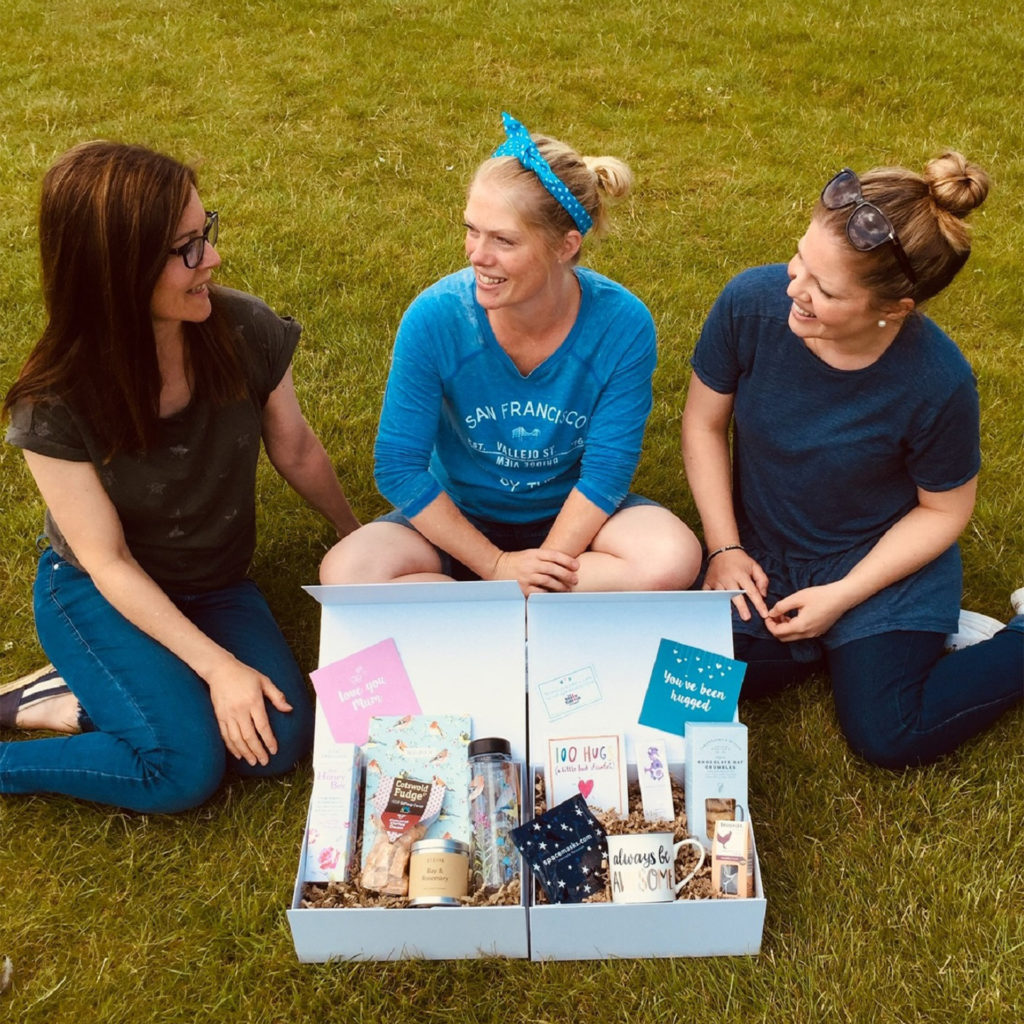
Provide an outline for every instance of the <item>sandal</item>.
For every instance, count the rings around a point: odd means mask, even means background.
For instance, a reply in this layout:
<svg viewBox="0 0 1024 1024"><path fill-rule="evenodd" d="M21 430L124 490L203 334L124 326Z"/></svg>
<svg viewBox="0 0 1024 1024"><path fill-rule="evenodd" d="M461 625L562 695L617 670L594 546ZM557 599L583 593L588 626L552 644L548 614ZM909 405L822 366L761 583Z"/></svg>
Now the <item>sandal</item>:
<svg viewBox="0 0 1024 1024"><path fill-rule="evenodd" d="M12 730L17 728L17 717L24 710L43 701L56 697L70 694L70 690L53 665L47 665L40 669L10 683L0 686L0 728Z"/></svg>

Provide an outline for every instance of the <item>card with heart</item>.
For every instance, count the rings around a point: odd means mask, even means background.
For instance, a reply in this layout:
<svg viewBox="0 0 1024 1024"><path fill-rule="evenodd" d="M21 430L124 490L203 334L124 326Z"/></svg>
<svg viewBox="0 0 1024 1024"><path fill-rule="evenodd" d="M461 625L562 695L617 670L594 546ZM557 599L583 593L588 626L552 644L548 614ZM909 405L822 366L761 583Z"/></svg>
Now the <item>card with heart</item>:
<svg viewBox="0 0 1024 1024"><path fill-rule="evenodd" d="M625 751L622 735L617 734L564 737L549 739L545 781L549 807L580 795L592 809L615 812L620 817L628 816L628 806Z"/></svg>

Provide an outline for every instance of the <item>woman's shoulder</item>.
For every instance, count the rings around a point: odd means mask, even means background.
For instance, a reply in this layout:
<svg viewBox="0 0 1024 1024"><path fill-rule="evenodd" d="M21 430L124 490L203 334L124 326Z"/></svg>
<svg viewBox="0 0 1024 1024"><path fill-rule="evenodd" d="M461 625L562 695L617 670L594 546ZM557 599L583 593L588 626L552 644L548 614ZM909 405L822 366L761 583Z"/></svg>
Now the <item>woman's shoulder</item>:
<svg viewBox="0 0 1024 1024"><path fill-rule="evenodd" d="M409 307L448 302L454 300L464 302L467 297L471 299L474 293L474 280L472 268L466 267L446 275L421 291L413 300Z"/></svg>
<svg viewBox="0 0 1024 1024"><path fill-rule="evenodd" d="M749 268L735 275L722 290L713 303L702 330L702 338L730 337L744 344L756 344L757 340L765 336L776 337L780 331L787 329L791 302L786 293L788 280L786 264L773 264Z"/></svg>
<svg viewBox="0 0 1024 1024"><path fill-rule="evenodd" d="M974 372L968 360L954 340L927 315L917 312L910 317L903 331L889 351L904 358L908 366L902 369L913 372L918 381L944 382L948 385L955 386L967 380L974 381Z"/></svg>
<svg viewBox="0 0 1024 1024"><path fill-rule="evenodd" d="M603 318L608 316L611 310L617 309L624 313L646 319L653 319L646 303L622 284L590 268L578 266L576 272L582 292L598 315Z"/></svg>
<svg viewBox="0 0 1024 1024"><path fill-rule="evenodd" d="M464 268L440 279L421 291L412 301L403 314L399 334L408 337L424 333L433 334L440 329L446 333L458 328L459 323L475 323L477 315L473 272L471 268Z"/></svg>
<svg viewBox="0 0 1024 1024"><path fill-rule="evenodd" d="M21 448L52 457L72 461L89 461L88 449L92 434L84 422L63 399L55 394L48 394L37 400L23 399L12 407L5 437L7 442Z"/></svg>
<svg viewBox="0 0 1024 1024"><path fill-rule="evenodd" d="M278 314L264 301L256 296L222 285L216 285L211 290L213 301L220 314L231 326L240 330L248 338L255 338L269 331L278 334L282 332L298 334L302 328L292 316Z"/></svg>
<svg viewBox="0 0 1024 1024"><path fill-rule="evenodd" d="M787 316L791 301L786 294L789 278L786 264L779 263L757 266L748 268L735 275L727 284L722 292L722 297L727 297L735 307L744 311L757 312L772 312L785 309Z"/></svg>

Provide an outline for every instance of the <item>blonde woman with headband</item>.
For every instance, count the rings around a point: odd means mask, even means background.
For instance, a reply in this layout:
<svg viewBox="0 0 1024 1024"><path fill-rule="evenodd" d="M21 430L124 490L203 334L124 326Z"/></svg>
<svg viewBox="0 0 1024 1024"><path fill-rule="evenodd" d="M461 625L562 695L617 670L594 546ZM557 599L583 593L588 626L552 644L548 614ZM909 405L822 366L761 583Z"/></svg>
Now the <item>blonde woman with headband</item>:
<svg viewBox="0 0 1024 1024"><path fill-rule="evenodd" d="M842 170L826 184L790 263L749 269L730 282L712 309L698 341L682 427L684 465L703 523L708 552L703 588L742 591L733 603L736 656L749 663L741 697L762 694L820 669L829 672L840 727L854 750L870 761L893 769L934 760L980 732L1024 696L1024 589L1010 598L1017 614L1006 627L989 619L977 642L943 656L960 619L961 565L957 541L973 511L980 460L978 397L972 370L955 344L919 307L949 284L970 256L970 239L963 219L988 194L987 174L955 152L931 161L923 176L902 169Z"/></svg>
<svg viewBox="0 0 1024 1024"><path fill-rule="evenodd" d="M608 201L627 195L632 183L628 166L613 157L583 158L562 142L530 133L505 113L506 142L478 168L469 187L465 210L465 251L470 266L443 279L418 296L404 316L397 334L375 449L376 483L396 509L345 538L323 560L320 576L325 583L471 579L516 579L523 592L686 588L700 568L700 546L692 532L666 508L629 491L652 402L651 380L656 360L655 328L648 309L624 287L580 265L583 240L604 230Z"/></svg>

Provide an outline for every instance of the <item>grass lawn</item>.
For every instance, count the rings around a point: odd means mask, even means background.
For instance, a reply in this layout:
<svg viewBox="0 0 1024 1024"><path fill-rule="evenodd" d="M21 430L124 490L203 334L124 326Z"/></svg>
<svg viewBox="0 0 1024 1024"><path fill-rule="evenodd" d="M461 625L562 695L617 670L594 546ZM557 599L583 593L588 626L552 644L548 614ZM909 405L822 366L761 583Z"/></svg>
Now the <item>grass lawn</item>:
<svg viewBox="0 0 1024 1024"><path fill-rule="evenodd" d="M1024 375L1019 263L1024 250L1024 133L1019 90L1024 14L1018 4L982 6L962 0L658 2L339 0L7 0L0 49L0 389L5 393L42 325L34 220L40 180L52 158L79 140L102 137L144 143L198 165L203 201L221 212L221 281L256 293L306 328L294 367L301 399L364 520L385 509L372 481L371 449L394 330L404 307L421 288L462 264L461 201L471 169L501 141L501 109L588 152L624 157L637 177L635 195L614 213L615 230L585 260L641 295L655 314L662 343L655 404L636 487L695 521L678 454L678 425L695 337L715 294L742 267L790 258L820 187L838 168L897 163L918 169L941 148L956 147L991 171L993 193L972 219L976 252L955 284L928 311L961 345L979 377L985 462L977 512L963 539L966 606L1006 619L1008 592L1024 582ZM169 818L130 815L56 798L0 800L0 956L14 960L13 988L0 997L0 1019L20 1021L583 1021L588 1019L801 1022L1016 1022L1024 1018L1024 743L1019 709L944 763L898 776L865 766L846 751L822 680L745 711L752 749L752 803L769 908L759 958L533 964L500 962L298 965L285 918L309 790L309 766L286 780L225 787L206 807ZM304 667L315 665L317 609L297 588L313 580L330 532L264 465L260 479L261 540L254 569ZM0 446L0 679L40 664L29 598L43 509L17 450Z"/></svg>

